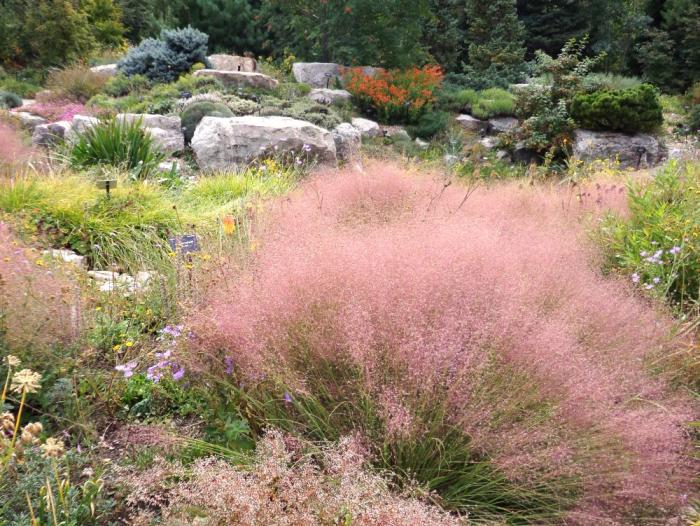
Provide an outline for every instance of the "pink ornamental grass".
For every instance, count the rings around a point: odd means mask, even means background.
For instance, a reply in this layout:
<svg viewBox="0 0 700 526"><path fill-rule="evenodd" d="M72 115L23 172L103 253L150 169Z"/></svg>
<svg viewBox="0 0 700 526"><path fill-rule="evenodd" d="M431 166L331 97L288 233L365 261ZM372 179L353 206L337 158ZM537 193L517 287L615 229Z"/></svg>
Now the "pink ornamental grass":
<svg viewBox="0 0 700 526"><path fill-rule="evenodd" d="M363 371L364 387L387 411L388 433L411 432L410 410L421 397L436 397L448 408L448 418L471 437L475 450L487 455L512 481L526 487L573 477L583 492L569 520L578 524L626 523L643 509L670 516L685 503L692 473L684 427L698 413L690 402L647 373L645 361L677 344L669 338L670 321L636 296L627 284L599 274L596 254L581 226L610 206L620 206L619 192L603 193L600 200L573 199L569 191L547 187L524 188L514 183L478 190L467 198L465 188L405 174L398 167L376 164L362 172L325 173L307 182L295 196L275 203L256 234L258 247L252 264L223 270L211 288L205 305L191 319L205 358L222 349L247 383L265 377L282 379L301 394L306 388L307 372L294 361L294 348L303 345L313 359L348 360Z"/></svg>

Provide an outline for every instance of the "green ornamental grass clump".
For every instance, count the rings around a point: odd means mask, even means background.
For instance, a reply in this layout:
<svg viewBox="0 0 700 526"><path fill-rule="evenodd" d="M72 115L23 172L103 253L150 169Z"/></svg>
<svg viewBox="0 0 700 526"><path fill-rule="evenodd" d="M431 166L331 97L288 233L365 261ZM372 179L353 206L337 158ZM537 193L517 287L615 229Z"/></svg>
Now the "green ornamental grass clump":
<svg viewBox="0 0 700 526"><path fill-rule="evenodd" d="M200 101L189 105L181 115L183 132L187 143L191 141L197 126L205 116L220 117L234 117L233 112L224 104L211 101Z"/></svg>
<svg viewBox="0 0 700 526"><path fill-rule="evenodd" d="M164 156L158 149L151 135L142 129L140 121L126 122L117 119L103 122L89 128L80 134L69 153L69 159L72 166L82 168L99 165L106 165L118 167L128 170L138 179L144 179L149 176Z"/></svg>
<svg viewBox="0 0 700 526"><path fill-rule="evenodd" d="M571 106L571 117L582 127L594 130L605 130L629 133L651 132L663 123L662 107L658 96L658 92L651 84L644 84L634 88L614 91L610 90L597 91L589 94L579 94L574 97Z"/></svg>

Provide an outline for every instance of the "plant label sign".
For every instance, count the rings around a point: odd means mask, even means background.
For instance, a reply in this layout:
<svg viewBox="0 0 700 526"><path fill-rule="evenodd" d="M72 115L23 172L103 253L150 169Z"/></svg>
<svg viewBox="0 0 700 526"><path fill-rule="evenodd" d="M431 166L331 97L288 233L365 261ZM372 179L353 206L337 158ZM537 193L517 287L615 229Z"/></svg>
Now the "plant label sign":
<svg viewBox="0 0 700 526"><path fill-rule="evenodd" d="M176 236L168 240L170 246L173 251L180 254L187 254L201 251L198 239L197 234L185 234L180 236Z"/></svg>

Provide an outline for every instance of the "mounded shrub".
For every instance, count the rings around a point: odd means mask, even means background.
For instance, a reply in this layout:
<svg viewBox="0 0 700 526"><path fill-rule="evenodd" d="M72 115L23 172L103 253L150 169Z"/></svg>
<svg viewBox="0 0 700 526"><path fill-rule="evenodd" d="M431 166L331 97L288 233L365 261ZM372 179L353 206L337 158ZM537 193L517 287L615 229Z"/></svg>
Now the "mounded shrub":
<svg viewBox="0 0 700 526"><path fill-rule="evenodd" d="M585 129L615 131L633 134L640 132L651 132L663 123L662 105L659 100L658 92L651 84L644 84L637 87L623 90L613 91L606 90L574 96L571 106L570 114L577 124Z"/></svg>
<svg viewBox="0 0 700 526"><path fill-rule="evenodd" d="M162 31L159 39L150 38L145 40L137 47L129 51L125 58L119 62L119 70L128 76L143 75L155 82L173 82L183 73L190 71L193 66L198 63L206 63L208 35L191 27L182 29L166 30Z"/></svg>
<svg viewBox="0 0 700 526"><path fill-rule="evenodd" d="M11 109L21 107L23 103L21 97L14 93L5 91L0 91L0 109Z"/></svg>
<svg viewBox="0 0 700 526"><path fill-rule="evenodd" d="M139 74L128 76L123 73L120 73L109 79L104 88L104 93L112 97L122 97L134 93L142 93L148 91L151 87L151 81L145 76Z"/></svg>
<svg viewBox="0 0 700 526"><path fill-rule="evenodd" d="M439 111L426 113L422 116L421 116L416 126L411 128L411 130L415 136L424 139L429 139L445 131L448 125L450 116L447 112Z"/></svg>
<svg viewBox="0 0 700 526"><path fill-rule="evenodd" d="M188 106L181 115L182 122L182 126L186 142L190 142L198 125L205 116L220 117L234 117L233 112L225 104L209 101L199 101Z"/></svg>

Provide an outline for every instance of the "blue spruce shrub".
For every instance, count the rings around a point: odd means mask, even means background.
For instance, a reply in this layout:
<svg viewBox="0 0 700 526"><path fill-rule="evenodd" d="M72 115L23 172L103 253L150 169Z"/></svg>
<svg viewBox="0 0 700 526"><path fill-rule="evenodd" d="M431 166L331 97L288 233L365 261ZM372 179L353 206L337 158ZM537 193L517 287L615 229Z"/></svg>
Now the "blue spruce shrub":
<svg viewBox="0 0 700 526"><path fill-rule="evenodd" d="M208 35L188 26L187 28L162 31L159 39L149 38L142 41L140 45L130 51L119 63L119 70L128 76L143 75L152 81L165 83L175 81L181 74L189 71L193 65L199 62L206 63Z"/></svg>

